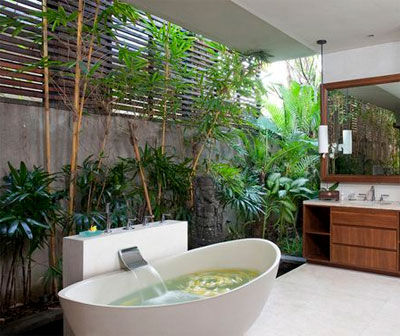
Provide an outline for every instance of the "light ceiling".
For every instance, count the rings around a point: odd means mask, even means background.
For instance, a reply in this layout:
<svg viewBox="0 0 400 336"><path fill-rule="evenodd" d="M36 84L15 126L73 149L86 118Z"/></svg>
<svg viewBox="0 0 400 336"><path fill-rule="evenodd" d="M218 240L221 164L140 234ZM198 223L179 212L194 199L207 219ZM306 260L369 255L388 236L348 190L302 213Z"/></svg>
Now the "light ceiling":
<svg viewBox="0 0 400 336"><path fill-rule="evenodd" d="M263 50L273 55L272 60L280 60L294 58L313 54L319 50L314 41L320 39L327 39L326 52L333 52L389 42L400 41L400 0L303 0L299 1L287 0L126 0L143 9L186 28L244 52L259 50ZM367 37L373 33L374 37Z"/></svg>
<svg viewBox="0 0 400 336"><path fill-rule="evenodd" d="M395 112L398 116L400 112L400 83L396 82L397 83L390 83L386 84L357 87L346 89L339 90L345 95L347 94L354 97L382 108Z"/></svg>

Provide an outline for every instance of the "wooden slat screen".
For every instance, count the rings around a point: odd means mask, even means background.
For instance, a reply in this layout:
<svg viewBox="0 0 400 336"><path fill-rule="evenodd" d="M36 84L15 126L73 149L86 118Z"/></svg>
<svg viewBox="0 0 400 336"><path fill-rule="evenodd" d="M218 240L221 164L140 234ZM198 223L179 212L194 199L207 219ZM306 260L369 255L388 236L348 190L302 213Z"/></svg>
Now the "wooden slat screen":
<svg viewBox="0 0 400 336"><path fill-rule="evenodd" d="M32 101L37 101L41 102L43 97L43 77L41 69L35 69L27 70L25 65L37 62L41 59L41 44L36 42L42 33L36 26L40 19L32 15L32 12L41 10L42 5L40 0L20 0L16 1L8 0L2 0L0 7L0 16L17 19L24 23L24 28L17 36L13 36L14 29L10 28L0 35L0 96Z"/></svg>
<svg viewBox="0 0 400 336"><path fill-rule="evenodd" d="M35 101L42 102L43 96L43 78L42 69L26 69L26 65L39 61L41 57L41 45L37 42L41 35L40 18L32 14L33 11L40 12L43 3L39 0L2 0L0 7L0 16L4 17L17 18L26 24L21 32L16 36L12 35L13 29L7 29L4 33L0 33L0 97L9 97L27 101ZM106 74L121 66L118 56L118 44L134 51L141 50L144 58L150 58L149 41L153 38L145 29L141 22L134 25L120 27L114 32L116 39L106 35L101 35L101 45L97 45L92 62L101 61L101 66L99 70ZM160 92L155 91L147 95L138 97L130 97L114 106L114 112L140 117L158 116L161 112L161 103ZM73 76L74 68L51 67L50 72L51 78L50 87L51 103L71 104L64 100L67 95L72 96L74 85ZM65 27L59 27L55 32L49 42L49 54L50 60L58 60L64 62L70 61L74 59L76 49L74 36L70 35ZM182 61L189 68L206 69L213 64L212 57L202 39L197 38L193 47ZM194 99L200 94L194 84L179 97L180 109L173 117L182 120L192 117L195 112L193 108ZM62 6L68 14L77 9L77 2L69 0L48 0L48 7L54 9ZM90 23L94 16L96 4L95 0L85 0L85 23ZM103 113L96 97L92 97L87 100L86 104L92 112ZM101 0L103 10L113 0ZM165 21L153 16L156 23L160 25ZM185 78L189 83L193 82L193 78ZM142 19L146 19L144 13ZM240 100L245 103L249 101ZM114 24L119 23L115 20Z"/></svg>

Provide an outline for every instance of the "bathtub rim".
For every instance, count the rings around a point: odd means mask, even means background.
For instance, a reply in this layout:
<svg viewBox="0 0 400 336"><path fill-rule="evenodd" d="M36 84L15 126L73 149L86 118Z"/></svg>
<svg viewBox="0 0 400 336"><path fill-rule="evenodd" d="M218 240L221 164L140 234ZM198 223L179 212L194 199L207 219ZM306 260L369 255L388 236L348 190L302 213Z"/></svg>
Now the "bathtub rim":
<svg viewBox="0 0 400 336"><path fill-rule="evenodd" d="M153 309L157 308L173 307L181 305L192 304L206 300L214 300L232 293L239 291L257 281L261 280L261 278L268 275L275 267L279 265L281 257L281 252L279 248L276 244L269 240L258 238L246 238L244 239L238 239L205 246L187 251L179 255L196 252L213 246L233 244L239 241L258 241L269 245L276 251L276 258L270 267L253 279L239 287L233 289L228 292L211 297L205 297L190 301L176 303L142 306L122 306L106 304L101 304L85 302L70 298L65 295L71 288L89 283L97 280L97 279L129 271L120 270L104 273L75 283L64 288L58 292L58 296L60 299L84 305L88 306L118 309ZM176 256L170 256L168 257L158 259L157 261L168 261L168 259L172 259Z"/></svg>

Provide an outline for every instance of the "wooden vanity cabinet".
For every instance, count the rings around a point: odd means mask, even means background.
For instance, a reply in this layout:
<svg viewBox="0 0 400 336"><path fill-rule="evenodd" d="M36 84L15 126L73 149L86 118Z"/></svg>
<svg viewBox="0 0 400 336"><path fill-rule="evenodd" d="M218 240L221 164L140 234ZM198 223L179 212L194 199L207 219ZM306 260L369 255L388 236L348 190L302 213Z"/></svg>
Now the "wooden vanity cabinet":
<svg viewBox="0 0 400 336"><path fill-rule="evenodd" d="M387 210L319 205L314 205L304 204L303 251L304 257L311 262L388 274L400 276L399 255L399 212L394 210Z"/></svg>

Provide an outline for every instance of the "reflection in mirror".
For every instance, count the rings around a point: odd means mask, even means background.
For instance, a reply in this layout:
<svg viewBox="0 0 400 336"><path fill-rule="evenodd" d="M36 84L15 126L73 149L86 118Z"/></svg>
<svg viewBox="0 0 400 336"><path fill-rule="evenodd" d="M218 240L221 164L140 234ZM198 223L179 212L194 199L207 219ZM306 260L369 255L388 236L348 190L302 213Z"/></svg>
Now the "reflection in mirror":
<svg viewBox="0 0 400 336"><path fill-rule="evenodd" d="M330 151L329 158L329 174L360 175L382 175L387 176L400 175L400 82L384 84L329 90L327 103ZM345 154L338 150L337 144L343 143L343 130L352 130L352 154Z"/></svg>

